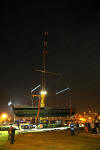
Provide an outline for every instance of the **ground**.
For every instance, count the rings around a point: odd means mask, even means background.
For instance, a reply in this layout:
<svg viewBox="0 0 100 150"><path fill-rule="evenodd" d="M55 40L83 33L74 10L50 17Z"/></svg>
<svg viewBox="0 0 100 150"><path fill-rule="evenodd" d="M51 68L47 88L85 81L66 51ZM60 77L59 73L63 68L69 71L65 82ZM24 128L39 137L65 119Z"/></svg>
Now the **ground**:
<svg viewBox="0 0 100 150"><path fill-rule="evenodd" d="M0 150L100 150L100 135L96 135L88 134L84 132L79 133L74 136L71 136L69 131L63 130L61 131L55 131L37 132L31 133L17 134L15 138L15 143L11 145L7 139L7 134L2 133L2 135L0 135Z"/></svg>

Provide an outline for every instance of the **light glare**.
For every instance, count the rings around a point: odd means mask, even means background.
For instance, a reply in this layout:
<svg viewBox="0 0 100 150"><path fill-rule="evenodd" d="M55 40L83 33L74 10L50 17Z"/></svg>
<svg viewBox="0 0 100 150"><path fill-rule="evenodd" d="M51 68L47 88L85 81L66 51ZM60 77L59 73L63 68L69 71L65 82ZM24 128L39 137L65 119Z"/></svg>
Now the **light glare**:
<svg viewBox="0 0 100 150"><path fill-rule="evenodd" d="M41 91L41 95L46 95L48 93L45 91Z"/></svg>

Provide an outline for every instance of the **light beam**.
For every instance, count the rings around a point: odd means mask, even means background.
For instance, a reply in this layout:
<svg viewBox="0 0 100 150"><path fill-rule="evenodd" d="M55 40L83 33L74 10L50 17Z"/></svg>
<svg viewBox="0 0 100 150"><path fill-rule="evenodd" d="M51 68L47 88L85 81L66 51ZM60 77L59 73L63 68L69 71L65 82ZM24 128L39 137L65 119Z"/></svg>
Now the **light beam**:
<svg viewBox="0 0 100 150"><path fill-rule="evenodd" d="M31 94L33 92L40 87L40 83L39 85L35 87L35 88L31 90Z"/></svg>
<svg viewBox="0 0 100 150"><path fill-rule="evenodd" d="M70 89L71 88L66 88L58 92L56 92L56 96L57 95L61 93Z"/></svg>

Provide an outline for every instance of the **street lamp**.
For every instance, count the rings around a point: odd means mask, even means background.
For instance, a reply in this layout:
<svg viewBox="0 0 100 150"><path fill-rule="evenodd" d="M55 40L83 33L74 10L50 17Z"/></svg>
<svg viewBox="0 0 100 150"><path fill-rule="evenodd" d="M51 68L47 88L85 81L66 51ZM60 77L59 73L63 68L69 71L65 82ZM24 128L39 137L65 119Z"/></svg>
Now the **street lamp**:
<svg viewBox="0 0 100 150"><path fill-rule="evenodd" d="M9 117L8 116L6 113L3 113L1 116L2 119L5 120Z"/></svg>

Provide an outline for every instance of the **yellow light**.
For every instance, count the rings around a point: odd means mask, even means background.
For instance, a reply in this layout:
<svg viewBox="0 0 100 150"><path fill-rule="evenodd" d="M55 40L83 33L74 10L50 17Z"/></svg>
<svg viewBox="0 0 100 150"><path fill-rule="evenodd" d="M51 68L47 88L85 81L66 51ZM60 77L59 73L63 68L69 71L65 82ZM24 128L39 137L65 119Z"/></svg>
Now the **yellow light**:
<svg viewBox="0 0 100 150"><path fill-rule="evenodd" d="M86 115L86 112L84 112L84 115Z"/></svg>
<svg viewBox="0 0 100 150"><path fill-rule="evenodd" d="M11 118L8 118L8 121L11 121Z"/></svg>
<svg viewBox="0 0 100 150"><path fill-rule="evenodd" d="M41 95L46 95L48 93L45 91L41 91Z"/></svg>
<svg viewBox="0 0 100 150"><path fill-rule="evenodd" d="M85 122L87 120L84 118L80 118L81 121Z"/></svg>
<svg viewBox="0 0 100 150"><path fill-rule="evenodd" d="M87 118L90 120L93 118L89 117Z"/></svg>
<svg viewBox="0 0 100 150"><path fill-rule="evenodd" d="M4 112L1 116L1 117L3 120L7 119L8 115L5 113Z"/></svg>

